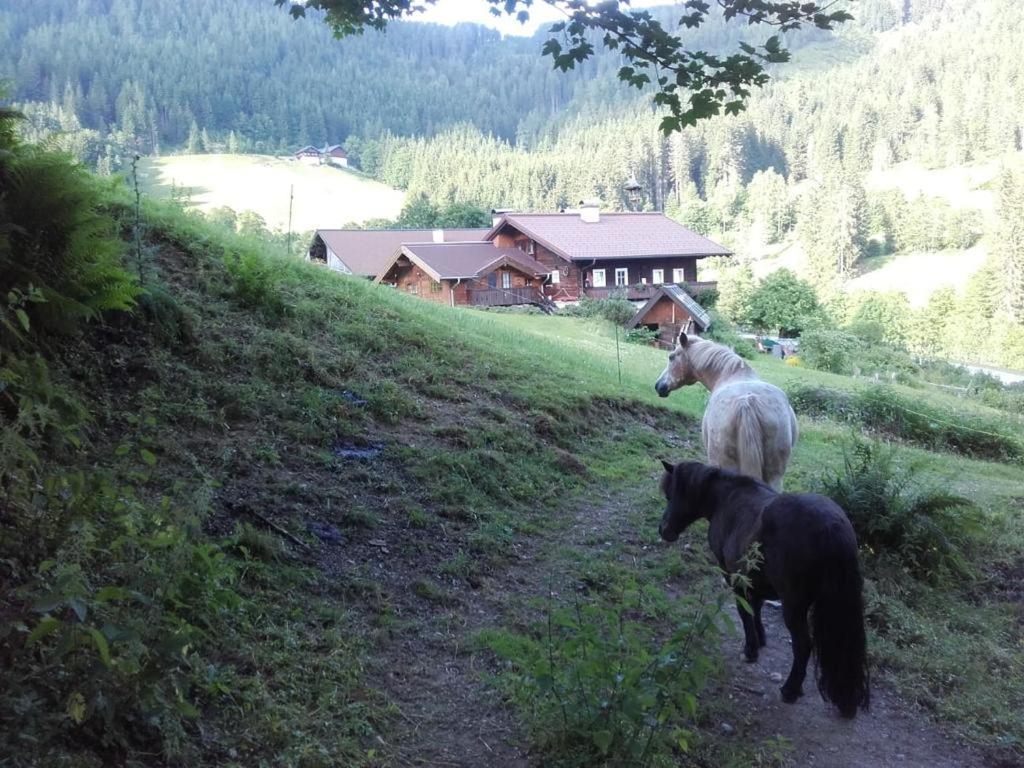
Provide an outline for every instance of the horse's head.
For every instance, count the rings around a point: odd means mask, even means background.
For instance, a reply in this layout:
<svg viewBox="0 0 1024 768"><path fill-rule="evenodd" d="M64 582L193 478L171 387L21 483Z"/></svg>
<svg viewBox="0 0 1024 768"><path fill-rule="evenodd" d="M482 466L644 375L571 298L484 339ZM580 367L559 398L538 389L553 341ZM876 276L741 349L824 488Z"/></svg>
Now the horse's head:
<svg viewBox="0 0 1024 768"><path fill-rule="evenodd" d="M674 542L684 530L702 515L698 506L695 502L695 485L699 489L700 480L707 474L709 468L698 462L683 462L677 465L661 460L665 471L661 481L661 488L667 503L666 508L659 526L659 533L662 539L669 542Z"/></svg>
<svg viewBox="0 0 1024 768"><path fill-rule="evenodd" d="M698 337L688 337L685 332L680 332L676 346L669 356L667 365L655 384L655 388L660 397L666 397L673 391L683 386L695 384L697 380L690 358L690 353Z"/></svg>

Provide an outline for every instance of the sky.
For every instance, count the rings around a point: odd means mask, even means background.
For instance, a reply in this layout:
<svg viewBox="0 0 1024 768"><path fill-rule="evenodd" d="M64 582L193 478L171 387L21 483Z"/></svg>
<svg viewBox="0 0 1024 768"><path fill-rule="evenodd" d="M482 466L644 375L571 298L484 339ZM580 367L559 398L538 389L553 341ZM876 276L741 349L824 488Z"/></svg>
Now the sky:
<svg viewBox="0 0 1024 768"><path fill-rule="evenodd" d="M490 4L485 0L438 0L436 4L425 13L412 17L416 20L452 25L462 22L470 22L482 24L497 29L507 35L532 35L538 28L545 27L563 18L563 15L543 2L537 0L530 12L531 19L525 26L512 17L505 15L496 17L490 13ZM633 0L632 7L638 7L673 4L673 0Z"/></svg>

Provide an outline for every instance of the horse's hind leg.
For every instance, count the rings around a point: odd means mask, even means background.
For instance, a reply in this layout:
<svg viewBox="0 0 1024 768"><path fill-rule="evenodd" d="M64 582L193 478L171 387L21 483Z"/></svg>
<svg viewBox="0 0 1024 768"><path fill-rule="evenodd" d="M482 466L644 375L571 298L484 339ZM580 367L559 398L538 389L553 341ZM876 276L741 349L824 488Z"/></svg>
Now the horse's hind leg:
<svg viewBox="0 0 1024 768"><path fill-rule="evenodd" d="M756 626L760 624L759 611L757 614L757 620L755 624L755 618L748 609L749 605L746 607L737 599L737 609L744 631L744 657L748 663L752 663L757 662L760 644L759 639L760 635Z"/></svg>
<svg viewBox="0 0 1024 768"><path fill-rule="evenodd" d="M761 613L764 602L764 599L759 598L754 601L752 605L754 616L753 616L756 634L759 647L765 647L767 643L765 629L762 620Z"/></svg>
<svg viewBox="0 0 1024 768"><path fill-rule="evenodd" d="M791 670L789 676L781 688L782 700L787 703L794 703L803 693L803 684L806 674L806 670L811 650L811 640L808 624L808 605L801 603L783 601L783 615L785 623L791 634L792 639L793 659Z"/></svg>

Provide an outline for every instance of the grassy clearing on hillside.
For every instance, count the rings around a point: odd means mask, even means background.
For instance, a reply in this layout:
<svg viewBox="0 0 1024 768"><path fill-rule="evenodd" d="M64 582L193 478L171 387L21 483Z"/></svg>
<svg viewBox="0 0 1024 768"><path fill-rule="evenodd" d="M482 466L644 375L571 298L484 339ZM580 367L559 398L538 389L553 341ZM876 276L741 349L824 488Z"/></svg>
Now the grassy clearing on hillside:
<svg viewBox="0 0 1024 768"><path fill-rule="evenodd" d="M287 231L290 189L294 186L294 199L292 203L292 232L305 232L319 228L335 228L357 224L372 218L396 218L401 209L405 195L356 171L326 166L307 166L293 159L258 155L213 155L175 155L144 159L140 165L143 188L148 194L158 197L170 197L172 193L204 212L226 205L240 213L249 209L260 215L271 230Z"/></svg>

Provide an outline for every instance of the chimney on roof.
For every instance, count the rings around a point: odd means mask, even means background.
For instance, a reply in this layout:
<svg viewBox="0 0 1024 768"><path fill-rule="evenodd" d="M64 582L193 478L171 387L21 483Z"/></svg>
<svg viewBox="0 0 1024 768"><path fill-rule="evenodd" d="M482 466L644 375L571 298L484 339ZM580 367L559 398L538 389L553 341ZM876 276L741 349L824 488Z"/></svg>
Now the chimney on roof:
<svg viewBox="0 0 1024 768"><path fill-rule="evenodd" d="M445 241L443 229L438 228L433 230L432 239L434 243L442 243Z"/></svg>
<svg viewBox="0 0 1024 768"><path fill-rule="evenodd" d="M512 209L503 208L501 209L496 208L491 210L492 218L492 227L497 226L502 217L506 214L512 212Z"/></svg>
<svg viewBox="0 0 1024 768"><path fill-rule="evenodd" d="M580 201L579 213L582 221L586 223L598 223L600 220L600 209L598 203L591 201Z"/></svg>

